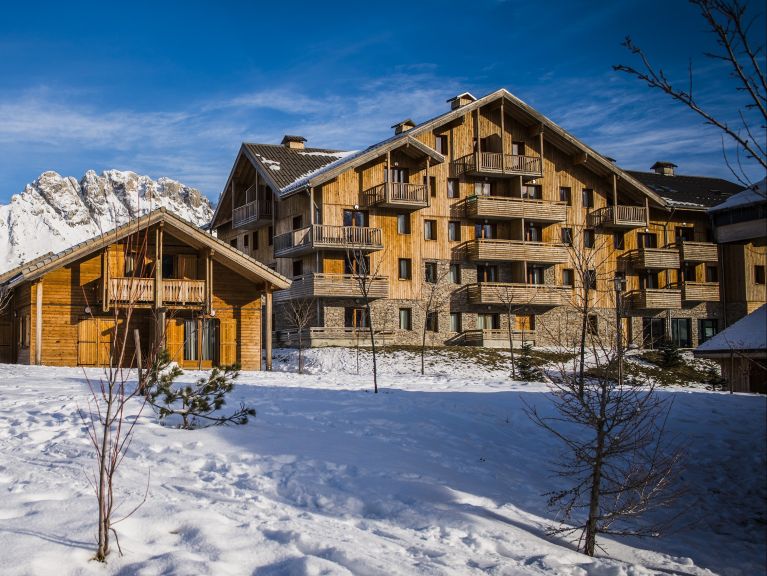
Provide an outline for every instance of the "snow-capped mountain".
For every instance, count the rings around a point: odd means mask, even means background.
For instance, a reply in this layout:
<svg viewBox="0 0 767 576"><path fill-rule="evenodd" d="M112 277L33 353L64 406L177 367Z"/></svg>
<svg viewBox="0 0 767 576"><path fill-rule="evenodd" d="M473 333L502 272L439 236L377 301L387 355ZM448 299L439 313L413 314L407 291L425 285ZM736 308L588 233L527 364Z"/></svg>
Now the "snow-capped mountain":
<svg viewBox="0 0 767 576"><path fill-rule="evenodd" d="M79 182L73 177L64 177L53 171L44 172L21 193L13 196L9 204L0 206L0 273L48 252L57 252L123 224L131 218L162 206L199 227L208 224L213 214L209 201L197 190L165 177L156 180L128 171L108 170L99 175L89 170Z"/></svg>

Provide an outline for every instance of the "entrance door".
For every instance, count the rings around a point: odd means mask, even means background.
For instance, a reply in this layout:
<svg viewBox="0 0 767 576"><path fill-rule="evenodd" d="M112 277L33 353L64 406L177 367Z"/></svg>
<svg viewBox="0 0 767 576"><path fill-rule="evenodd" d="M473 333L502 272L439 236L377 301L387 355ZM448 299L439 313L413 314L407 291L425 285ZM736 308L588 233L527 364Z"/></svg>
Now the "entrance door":
<svg viewBox="0 0 767 576"><path fill-rule="evenodd" d="M80 319L78 323L78 365L85 366L105 366L110 364L110 357L116 329L116 324L114 318L93 318L89 317Z"/></svg>
<svg viewBox="0 0 767 576"><path fill-rule="evenodd" d="M657 348L662 344L666 336L666 326L665 319L661 318L643 318L643 338L645 347L652 348Z"/></svg>

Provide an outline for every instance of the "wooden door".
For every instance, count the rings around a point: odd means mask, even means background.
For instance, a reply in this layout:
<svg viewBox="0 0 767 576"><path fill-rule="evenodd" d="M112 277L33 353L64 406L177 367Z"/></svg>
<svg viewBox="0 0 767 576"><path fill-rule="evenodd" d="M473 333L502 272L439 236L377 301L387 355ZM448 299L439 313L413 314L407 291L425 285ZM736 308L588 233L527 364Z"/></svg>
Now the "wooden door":
<svg viewBox="0 0 767 576"><path fill-rule="evenodd" d="M12 363L13 341L13 334L12 323L10 319L6 320L0 320L0 363Z"/></svg>
<svg viewBox="0 0 767 576"><path fill-rule="evenodd" d="M236 320L230 319L220 321L220 339L221 343L220 362L221 365L229 365L237 362L237 324Z"/></svg>
<svg viewBox="0 0 767 576"><path fill-rule="evenodd" d="M112 352L112 347L115 340L115 334L117 329L117 325L114 318L97 318L98 326L98 364L101 366L109 366ZM119 358L115 358L115 364L119 362ZM120 353L116 350L115 355Z"/></svg>
<svg viewBox="0 0 767 576"><path fill-rule="evenodd" d="M95 366L98 361L98 345L99 339L98 322L98 318L82 318L78 324L78 365L83 366Z"/></svg>
<svg viewBox="0 0 767 576"><path fill-rule="evenodd" d="M184 340L184 320L179 318L173 318L166 321L165 341L166 347L171 359L181 365L183 364Z"/></svg>

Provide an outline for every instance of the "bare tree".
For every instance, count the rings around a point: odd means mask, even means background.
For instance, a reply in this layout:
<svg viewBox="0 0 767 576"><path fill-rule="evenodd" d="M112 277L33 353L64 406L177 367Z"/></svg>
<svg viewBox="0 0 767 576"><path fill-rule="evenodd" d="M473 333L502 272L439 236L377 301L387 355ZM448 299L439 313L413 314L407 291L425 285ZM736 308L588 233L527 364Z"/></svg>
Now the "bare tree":
<svg viewBox="0 0 767 576"><path fill-rule="evenodd" d="M494 286L499 299L503 306L507 322L507 330L508 342L511 366L511 379L516 378L517 373L513 341L514 323L516 316L530 304L532 298L521 298L518 296L519 292L513 286L505 285Z"/></svg>
<svg viewBox="0 0 767 576"><path fill-rule="evenodd" d="M698 101L693 90L693 72L691 63L688 70L688 85L685 89L674 85L662 68L656 68L650 61L646 53L627 36L623 44L631 53L640 59L642 65L637 68L621 64L613 66L614 70L626 73L646 83L650 88L662 91L703 118L706 124L713 125L721 131L723 150L725 135L737 145L737 169L730 163L725 153L725 160L734 177L744 185L750 183L741 163L740 151L745 153L746 158L754 161L767 171L767 150L764 145L767 126L767 77L760 64L765 46L756 45L752 29L755 23L758 29L764 30L764 22L747 14L748 3L737 0L691 0L692 4L698 8L701 16L716 40L718 51L704 53L707 58L727 63L730 77L735 79L735 91L743 99L737 112L739 120L736 125L731 125L727 118Z"/></svg>
<svg viewBox="0 0 767 576"><path fill-rule="evenodd" d="M564 446L563 455L556 460L556 473L567 485L562 489L549 494L549 505L559 511L566 526L553 529L552 533L565 534L579 533L578 548L592 557L596 552L598 535L658 536L671 521L657 517L639 524L637 520L647 512L669 506L680 494L677 478L683 454L682 448L669 441L666 432L666 423L672 404L657 394L652 383L643 387L617 379L621 351L609 332L605 337L592 334L591 343L594 361L584 380L563 361L551 387L553 414L528 405L528 414L534 422L560 440Z"/></svg>
<svg viewBox="0 0 767 576"><path fill-rule="evenodd" d="M310 325L313 318L316 305L316 300L312 298L296 299L291 300L284 306L284 310L287 316L287 320L289 325L296 330L298 347L298 370L299 374L303 374L304 366L303 347L303 335L305 331Z"/></svg>
<svg viewBox="0 0 767 576"><path fill-rule="evenodd" d="M10 305L13 293L13 289L6 284L0 286L0 315L2 315Z"/></svg>
<svg viewBox="0 0 767 576"><path fill-rule="evenodd" d="M427 336L431 331L432 335L437 332L439 313L443 311L450 299L451 291L451 284L445 282L449 274L449 270L439 273L437 269L438 264L434 262L434 268L432 272L424 271L424 280L422 286L422 296L419 303L423 316L421 351L421 374L425 374L425 351L427 343Z"/></svg>

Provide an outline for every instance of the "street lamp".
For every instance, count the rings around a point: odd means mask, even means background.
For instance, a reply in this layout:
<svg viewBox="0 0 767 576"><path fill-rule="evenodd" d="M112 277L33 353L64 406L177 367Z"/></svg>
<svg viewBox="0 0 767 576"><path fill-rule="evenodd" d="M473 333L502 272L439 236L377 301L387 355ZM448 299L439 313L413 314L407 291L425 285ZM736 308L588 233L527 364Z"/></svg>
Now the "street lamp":
<svg viewBox="0 0 767 576"><path fill-rule="evenodd" d="M614 278L614 287L616 295L616 338L618 361L618 385L623 386L623 353L622 330L621 316L622 306L622 294L625 290L626 284L626 280L623 274L617 273Z"/></svg>

